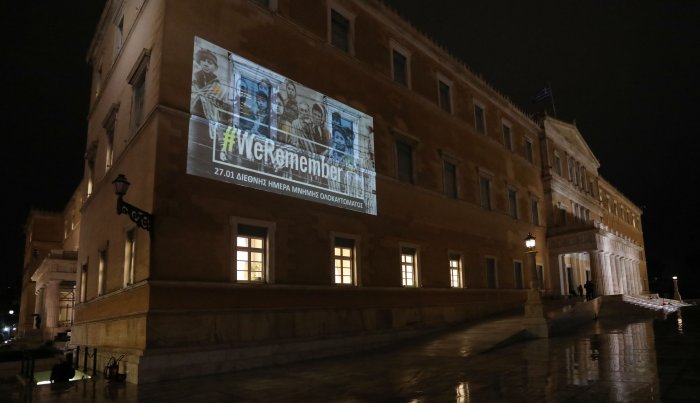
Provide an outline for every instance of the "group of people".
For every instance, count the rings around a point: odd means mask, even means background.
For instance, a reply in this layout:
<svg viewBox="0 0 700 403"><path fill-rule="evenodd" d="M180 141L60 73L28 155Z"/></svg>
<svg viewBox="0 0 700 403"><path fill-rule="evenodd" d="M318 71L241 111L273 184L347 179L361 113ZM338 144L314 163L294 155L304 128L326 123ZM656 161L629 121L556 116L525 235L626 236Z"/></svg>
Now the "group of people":
<svg viewBox="0 0 700 403"><path fill-rule="evenodd" d="M226 86L222 84L217 74L219 63L217 55L209 49L201 48L194 54L198 69L193 75L191 112L213 122L229 125L236 123L238 128L297 148L318 155L325 155L336 161L346 161L348 151L352 148L353 132L349 127L340 124L340 115L335 111L330 132L326 124L327 111L324 105L319 102L310 102L298 99L296 84L290 80L285 81L284 90L275 91L270 80L264 79L258 81L242 76L238 78L235 94L231 96ZM216 132L212 130L209 135L214 138Z"/></svg>
<svg viewBox="0 0 700 403"><path fill-rule="evenodd" d="M577 296L584 296L584 288L585 290L585 294L586 300L591 300L595 297L594 293L595 285L591 280L587 280L583 285L579 284L577 288L578 293L571 287L569 294L574 297Z"/></svg>

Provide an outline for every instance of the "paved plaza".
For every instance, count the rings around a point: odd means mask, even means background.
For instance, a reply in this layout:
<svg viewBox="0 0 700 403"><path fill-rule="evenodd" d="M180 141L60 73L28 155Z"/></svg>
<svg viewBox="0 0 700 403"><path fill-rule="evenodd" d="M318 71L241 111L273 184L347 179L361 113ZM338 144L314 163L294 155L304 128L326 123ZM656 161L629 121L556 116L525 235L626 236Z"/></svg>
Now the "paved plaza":
<svg viewBox="0 0 700 403"><path fill-rule="evenodd" d="M27 390L7 381L0 386L0 401L23 402L282 402L458 402L685 402L700 401L700 309L690 307L665 319L634 321L600 319L579 328L574 332L547 339L525 340L520 337L521 318L514 316L485 321L366 353L213 376L141 385L108 383L102 380L73 382L66 386L39 386Z"/></svg>

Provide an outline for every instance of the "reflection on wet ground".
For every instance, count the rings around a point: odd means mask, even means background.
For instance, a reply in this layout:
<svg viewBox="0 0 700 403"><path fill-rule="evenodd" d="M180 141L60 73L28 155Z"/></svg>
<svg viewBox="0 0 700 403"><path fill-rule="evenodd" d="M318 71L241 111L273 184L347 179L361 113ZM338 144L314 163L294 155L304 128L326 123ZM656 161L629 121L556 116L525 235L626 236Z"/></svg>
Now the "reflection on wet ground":
<svg viewBox="0 0 700 403"><path fill-rule="evenodd" d="M12 396L16 401L29 400L36 402L75 401L168 402L172 401L219 402L466 402L679 402L700 401L700 308L688 307L664 320L625 322L621 320L599 320L570 334L553 338L521 342L474 356L468 352L474 347L463 329L369 353L224 375L147 385L111 385L91 381L81 382L65 391L36 390L30 397L13 390Z"/></svg>

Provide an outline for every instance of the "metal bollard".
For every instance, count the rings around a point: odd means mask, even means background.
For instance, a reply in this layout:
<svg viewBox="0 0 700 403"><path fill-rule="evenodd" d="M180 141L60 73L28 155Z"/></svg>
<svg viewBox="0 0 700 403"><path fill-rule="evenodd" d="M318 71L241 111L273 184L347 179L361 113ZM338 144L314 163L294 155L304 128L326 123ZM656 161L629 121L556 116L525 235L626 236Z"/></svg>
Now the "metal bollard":
<svg viewBox="0 0 700 403"><path fill-rule="evenodd" d="M93 351L93 369L92 376L93 378L96 377L97 371L97 357L96 348L94 348Z"/></svg>
<svg viewBox="0 0 700 403"><path fill-rule="evenodd" d="M34 374L35 364L35 360L33 356L31 356L30 359L30 369L28 375L28 379L33 383L35 383Z"/></svg>
<svg viewBox="0 0 700 403"><path fill-rule="evenodd" d="M75 350L76 352L75 359L74 368L77 369L79 368L79 364L80 348L78 345Z"/></svg>
<svg viewBox="0 0 700 403"><path fill-rule="evenodd" d="M83 372L86 373L87 373L88 352L88 348L86 345L84 348L83 368Z"/></svg>

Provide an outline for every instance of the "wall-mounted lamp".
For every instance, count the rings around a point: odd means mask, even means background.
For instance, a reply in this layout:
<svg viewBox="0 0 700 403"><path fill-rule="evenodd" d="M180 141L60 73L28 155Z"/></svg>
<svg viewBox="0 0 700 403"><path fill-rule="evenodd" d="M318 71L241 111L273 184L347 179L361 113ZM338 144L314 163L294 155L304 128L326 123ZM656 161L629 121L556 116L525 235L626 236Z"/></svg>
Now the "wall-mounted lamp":
<svg viewBox="0 0 700 403"><path fill-rule="evenodd" d="M115 193L118 197L117 202L117 214L127 214L132 221L138 226L148 231L152 234L153 224L153 215L142 210L130 204L123 200L123 196L125 196L128 190L130 183L123 174L119 174L115 180L112 183L115 189Z"/></svg>

